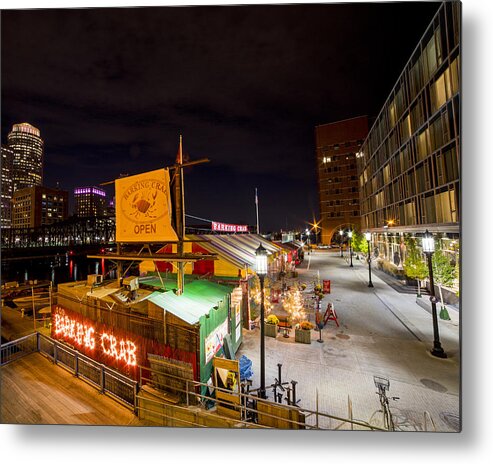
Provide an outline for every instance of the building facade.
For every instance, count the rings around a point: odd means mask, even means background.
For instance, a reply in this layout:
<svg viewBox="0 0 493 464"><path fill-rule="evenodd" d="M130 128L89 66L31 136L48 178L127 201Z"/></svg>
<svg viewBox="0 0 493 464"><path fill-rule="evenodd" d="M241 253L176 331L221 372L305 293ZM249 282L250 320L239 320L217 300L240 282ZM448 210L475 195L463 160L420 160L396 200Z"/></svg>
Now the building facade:
<svg viewBox="0 0 493 464"><path fill-rule="evenodd" d="M360 212L358 182L356 160L356 155L360 150L362 144L368 133L368 120L366 116L354 118L327 124L316 126L315 130L319 201L321 225L321 243L330 244L335 233L342 228L358 228L360 223Z"/></svg>
<svg viewBox="0 0 493 464"><path fill-rule="evenodd" d="M12 129L8 136L8 146L13 152L13 189L14 191L30 187L42 185L43 181L43 169L44 143L37 128L27 123L21 123L19 124L14 124Z"/></svg>
<svg viewBox="0 0 493 464"><path fill-rule="evenodd" d="M406 236L418 235L428 230L440 238L442 247L453 255L458 247L460 216L460 49L461 2L443 2L406 65L369 132L357 156L361 205L361 228L374 233L376 251L399 268L405 256L405 247Z"/></svg>
<svg viewBox="0 0 493 464"><path fill-rule="evenodd" d="M106 201L106 192L98 187L82 187L74 189L75 210L75 214L79 217L99 217L106 216L108 212Z"/></svg>
<svg viewBox="0 0 493 464"><path fill-rule="evenodd" d="M12 204L12 228L32 228L44 225L48 225L65 220L68 216L68 192L63 190L39 186L35 186L15 191L13 195Z"/></svg>
<svg viewBox="0 0 493 464"><path fill-rule="evenodd" d="M11 225L11 213L13 189L13 151L7 146L2 146L1 149L1 222L1 228L10 227Z"/></svg>

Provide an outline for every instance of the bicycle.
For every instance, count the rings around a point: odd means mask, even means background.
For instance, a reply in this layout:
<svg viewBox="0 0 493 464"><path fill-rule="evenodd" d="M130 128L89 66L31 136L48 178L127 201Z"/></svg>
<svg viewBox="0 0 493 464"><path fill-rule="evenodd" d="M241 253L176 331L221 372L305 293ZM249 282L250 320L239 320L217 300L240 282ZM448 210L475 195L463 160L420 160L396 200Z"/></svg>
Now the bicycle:
<svg viewBox="0 0 493 464"><path fill-rule="evenodd" d="M392 414L390 408L389 399L395 401L399 399L399 397L387 397L386 393L389 389L390 385L389 379L377 376L374 376L374 382L376 387L378 391L376 392L379 396L380 403L382 409L378 412L382 412L383 416L384 428L385 428L391 431L395 431L395 426Z"/></svg>

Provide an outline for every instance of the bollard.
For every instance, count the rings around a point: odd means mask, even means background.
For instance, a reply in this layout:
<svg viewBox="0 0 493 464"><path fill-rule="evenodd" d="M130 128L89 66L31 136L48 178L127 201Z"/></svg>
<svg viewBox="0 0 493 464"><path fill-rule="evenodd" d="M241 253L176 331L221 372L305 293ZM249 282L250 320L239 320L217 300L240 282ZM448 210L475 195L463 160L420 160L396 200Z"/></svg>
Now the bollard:
<svg viewBox="0 0 493 464"><path fill-rule="evenodd" d="M296 387L297 381L292 380L291 382L292 388L292 404L295 405L296 405L297 401L296 400Z"/></svg>

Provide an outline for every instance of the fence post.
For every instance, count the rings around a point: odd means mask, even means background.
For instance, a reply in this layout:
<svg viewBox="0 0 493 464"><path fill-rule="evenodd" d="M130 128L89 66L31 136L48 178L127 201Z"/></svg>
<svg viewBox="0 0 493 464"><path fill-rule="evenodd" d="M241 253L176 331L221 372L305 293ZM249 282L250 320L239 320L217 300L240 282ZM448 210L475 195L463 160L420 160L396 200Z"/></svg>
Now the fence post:
<svg viewBox="0 0 493 464"><path fill-rule="evenodd" d="M352 402L349 395L348 396L348 412L349 418L351 422L350 421L351 426L351 430L354 430L353 423L353 417Z"/></svg>
<svg viewBox="0 0 493 464"><path fill-rule="evenodd" d="M56 366L57 362L57 344L55 343L53 347L54 357L54 363Z"/></svg>
<svg viewBox="0 0 493 464"><path fill-rule="evenodd" d="M318 387L316 390L316 429L319 429L319 402Z"/></svg>
<svg viewBox="0 0 493 464"><path fill-rule="evenodd" d="M100 384L101 388L101 393L104 394L105 390L105 384L104 386L105 381L104 366L105 365L101 364Z"/></svg>
<svg viewBox="0 0 493 464"><path fill-rule="evenodd" d="M138 386L137 381L134 385L134 416L135 414L138 418L138 399L137 395L138 391L137 390Z"/></svg>
<svg viewBox="0 0 493 464"><path fill-rule="evenodd" d="M36 332L36 337L37 341L36 339L37 347L37 352L40 352L41 351L40 334L39 332Z"/></svg>
<svg viewBox="0 0 493 464"><path fill-rule="evenodd" d="M75 363L75 369L74 376L77 377L78 377L79 365L79 358L78 353L79 352L75 351L75 357L74 355Z"/></svg>

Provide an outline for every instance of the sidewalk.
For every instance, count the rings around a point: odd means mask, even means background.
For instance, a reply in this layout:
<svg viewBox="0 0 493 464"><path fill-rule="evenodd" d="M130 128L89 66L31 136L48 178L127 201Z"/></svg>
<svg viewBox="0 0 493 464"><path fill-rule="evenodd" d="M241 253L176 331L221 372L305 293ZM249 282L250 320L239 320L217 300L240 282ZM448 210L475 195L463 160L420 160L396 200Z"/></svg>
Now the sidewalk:
<svg viewBox="0 0 493 464"><path fill-rule="evenodd" d="M458 431L460 378L459 333L459 312L449 311L452 321L439 321L440 338L448 359L438 359L429 353L433 343L433 328L430 314L417 304L415 295L399 293L376 276L372 276L373 288L368 287L368 269L365 263L354 260L352 269L336 252L316 251L304 256L306 264L299 269L299 281L307 283L309 290L317 278L331 280L331 293L323 298L321 306L323 312L331 301L338 315L340 328L330 320L322 331L323 343L317 343L318 331L312 331L312 345L294 343L294 334L288 338L266 338L266 384L270 385L277 376L277 363L282 363L284 380L298 380L297 391L301 407L316 409L317 397L320 411L348 418L348 397L352 403L355 418L368 421L379 407L373 376L380 375L390 379L389 396L399 396L399 401L391 402L401 430L423 430L425 410L431 415L438 431ZM259 359L259 329L244 332L244 342L237 356L244 354L253 361L254 385L258 385ZM427 429L434 429L428 421Z"/></svg>

